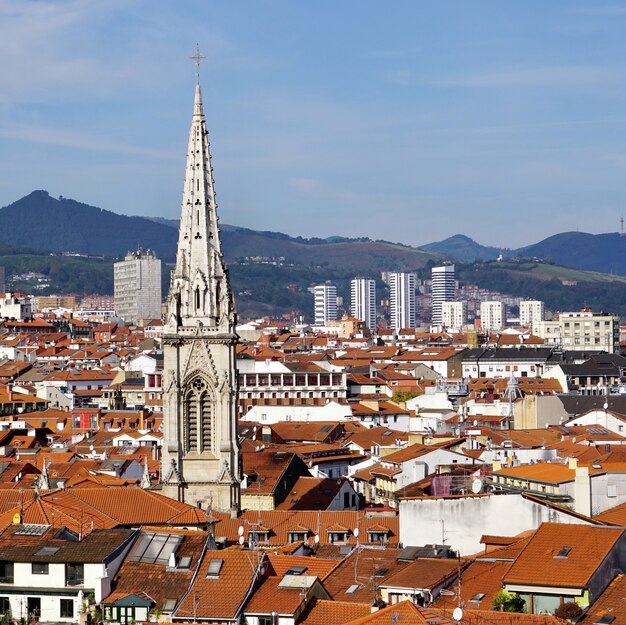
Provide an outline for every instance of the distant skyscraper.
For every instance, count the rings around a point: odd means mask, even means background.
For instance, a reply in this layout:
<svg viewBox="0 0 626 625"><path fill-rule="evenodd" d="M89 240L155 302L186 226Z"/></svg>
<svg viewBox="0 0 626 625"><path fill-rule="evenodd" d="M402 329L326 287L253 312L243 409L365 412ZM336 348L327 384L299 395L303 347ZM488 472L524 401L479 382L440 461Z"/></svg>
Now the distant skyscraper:
<svg viewBox="0 0 626 625"><path fill-rule="evenodd" d="M533 327L534 324L544 320L544 302L537 300L522 300L519 307L520 313L520 325L527 327Z"/></svg>
<svg viewBox="0 0 626 625"><path fill-rule="evenodd" d="M124 260L114 264L114 298L116 314L128 323L135 323L143 319L161 319L161 260L152 252L137 251L127 255Z"/></svg>
<svg viewBox="0 0 626 625"><path fill-rule="evenodd" d="M389 273L390 301L390 313L391 327L395 329L407 328L411 328L415 327L415 307L416 302L415 298L416 278L414 273L402 273Z"/></svg>
<svg viewBox="0 0 626 625"><path fill-rule="evenodd" d="M372 279L366 279L358 278L351 281L351 315L362 321L363 321L370 332L376 331L376 296L375 281Z"/></svg>
<svg viewBox="0 0 626 625"><path fill-rule="evenodd" d="M442 303L445 302L453 301L455 297L455 269L454 265L446 265L432 268L431 279L431 292L432 312L431 319L432 325L436 325L440 326L443 324L442 311Z"/></svg>
<svg viewBox="0 0 626 625"><path fill-rule="evenodd" d="M336 285L324 284L314 286L314 307L315 325L324 325L329 321L334 321L337 317L337 300Z"/></svg>

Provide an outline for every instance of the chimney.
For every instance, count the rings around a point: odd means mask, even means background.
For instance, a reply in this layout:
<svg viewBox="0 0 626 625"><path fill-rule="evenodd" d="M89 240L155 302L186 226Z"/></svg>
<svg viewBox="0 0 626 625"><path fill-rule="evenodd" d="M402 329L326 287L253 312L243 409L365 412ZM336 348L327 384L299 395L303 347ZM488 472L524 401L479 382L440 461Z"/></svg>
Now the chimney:
<svg viewBox="0 0 626 625"><path fill-rule="evenodd" d="M568 460L568 468L574 470L575 470L578 468L577 459L573 457L569 457Z"/></svg>
<svg viewBox="0 0 626 625"><path fill-rule="evenodd" d="M585 466L576 468L576 472L574 490L574 511L591 518L592 505L591 486L589 471L589 467Z"/></svg>

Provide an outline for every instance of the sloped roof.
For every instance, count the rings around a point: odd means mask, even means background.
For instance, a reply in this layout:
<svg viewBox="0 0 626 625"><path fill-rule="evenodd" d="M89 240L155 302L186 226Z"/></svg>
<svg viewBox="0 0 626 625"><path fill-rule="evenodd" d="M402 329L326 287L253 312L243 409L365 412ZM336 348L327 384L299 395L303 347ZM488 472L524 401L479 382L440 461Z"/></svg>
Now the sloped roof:
<svg viewBox="0 0 626 625"><path fill-rule="evenodd" d="M572 524L545 523L540 526L504 577L505 584L519 584L539 586L573 587L578 588L585 587L592 576L623 535L623 529Z"/></svg>

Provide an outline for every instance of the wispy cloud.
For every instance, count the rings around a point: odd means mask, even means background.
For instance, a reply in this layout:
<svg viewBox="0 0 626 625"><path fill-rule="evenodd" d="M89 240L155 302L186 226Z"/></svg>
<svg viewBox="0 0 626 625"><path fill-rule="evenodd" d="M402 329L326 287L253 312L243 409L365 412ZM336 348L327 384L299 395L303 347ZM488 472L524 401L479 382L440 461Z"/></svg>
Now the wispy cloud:
<svg viewBox="0 0 626 625"><path fill-rule="evenodd" d="M172 154L168 152L144 148L137 146L112 142L105 140L101 138L59 129L36 126L23 126L25 127L0 128L0 136L24 142L91 151L141 155L141 156L167 160L173 160Z"/></svg>
<svg viewBox="0 0 626 625"><path fill-rule="evenodd" d="M499 71L470 74L445 79L437 83L446 86L471 87L503 87L510 86L515 87L550 86L557 87L594 85L623 82L626 75L626 67L613 67L586 65L555 65L540 67L507 69Z"/></svg>

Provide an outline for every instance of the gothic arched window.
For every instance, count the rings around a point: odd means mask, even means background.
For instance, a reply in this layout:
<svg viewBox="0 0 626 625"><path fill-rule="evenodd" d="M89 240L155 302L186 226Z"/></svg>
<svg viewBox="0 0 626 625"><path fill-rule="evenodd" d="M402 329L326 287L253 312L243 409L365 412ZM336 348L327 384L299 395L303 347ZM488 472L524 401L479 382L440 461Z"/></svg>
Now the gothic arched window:
<svg viewBox="0 0 626 625"><path fill-rule="evenodd" d="M184 448L186 452L202 452L211 450L212 436L212 409L213 405L210 389L202 378L196 376L187 386L184 396Z"/></svg>

